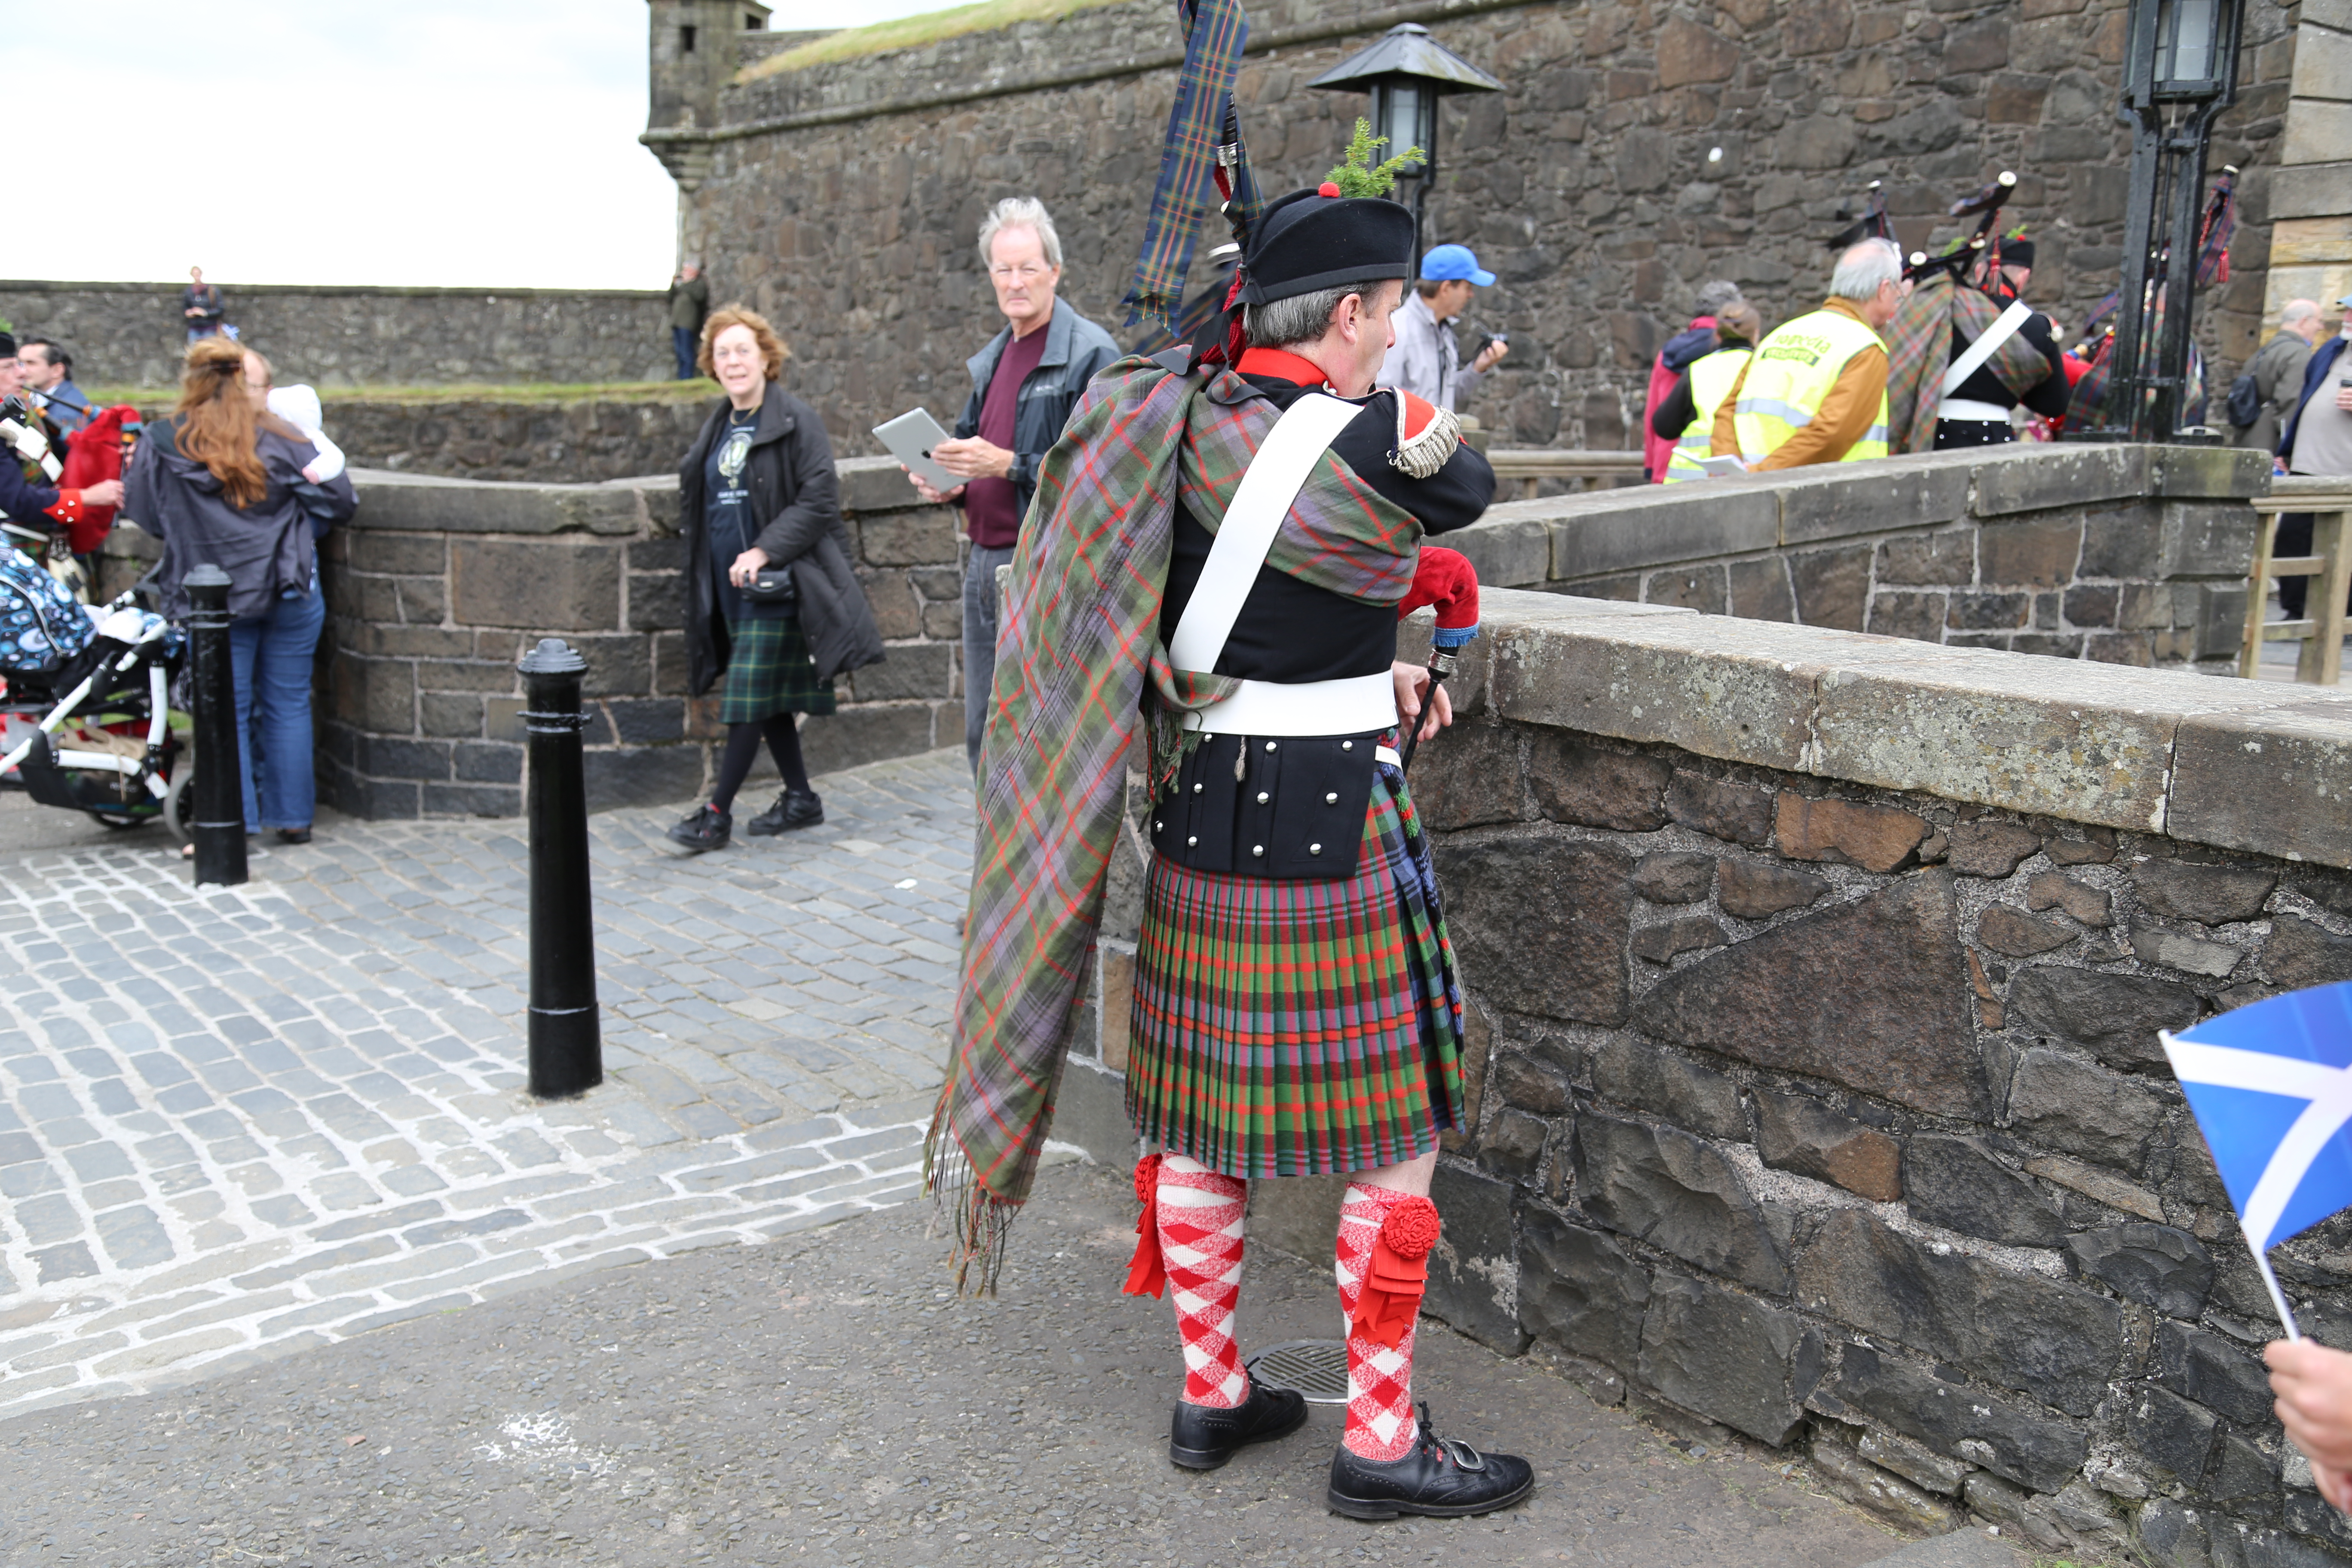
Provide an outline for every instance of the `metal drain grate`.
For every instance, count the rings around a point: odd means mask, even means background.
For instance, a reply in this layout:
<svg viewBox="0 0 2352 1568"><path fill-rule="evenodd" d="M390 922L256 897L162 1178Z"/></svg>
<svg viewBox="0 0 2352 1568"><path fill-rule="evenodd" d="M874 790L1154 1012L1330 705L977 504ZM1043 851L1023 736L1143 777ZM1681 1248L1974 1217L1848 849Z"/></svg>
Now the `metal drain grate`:
<svg viewBox="0 0 2352 1568"><path fill-rule="evenodd" d="M1345 1405L1348 1393L1347 1353L1344 1341L1306 1340L1271 1345L1248 1357L1245 1363L1253 1378L1270 1387L1297 1390L1309 1404Z"/></svg>

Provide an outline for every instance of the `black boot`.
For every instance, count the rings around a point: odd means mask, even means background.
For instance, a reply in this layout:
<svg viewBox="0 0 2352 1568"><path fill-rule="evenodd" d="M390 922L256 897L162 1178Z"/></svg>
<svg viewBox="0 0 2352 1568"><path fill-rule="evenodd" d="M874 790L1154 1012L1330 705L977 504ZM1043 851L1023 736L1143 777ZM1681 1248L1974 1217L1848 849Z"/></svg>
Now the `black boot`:
<svg viewBox="0 0 2352 1568"><path fill-rule="evenodd" d="M730 842L732 820L729 813L712 805L705 805L674 826L667 835L670 840L693 852L699 853L725 847Z"/></svg>
<svg viewBox="0 0 2352 1568"><path fill-rule="evenodd" d="M1286 1437L1306 1422L1307 1413L1303 1396L1294 1390L1268 1388L1253 1381L1250 1394L1239 1406L1223 1410L1179 1402L1171 1421L1170 1458L1174 1465L1191 1469L1208 1470L1223 1467L1244 1447Z"/></svg>
<svg viewBox="0 0 2352 1568"><path fill-rule="evenodd" d="M820 825L824 819L820 797L814 792L786 789L768 810L752 818L747 825L747 834L755 837L775 836L784 831Z"/></svg>
<svg viewBox="0 0 2352 1568"><path fill-rule="evenodd" d="M1516 1455L1483 1454L1460 1440L1439 1438L1432 1430L1426 1402L1419 1406L1418 1433L1413 1449L1397 1460L1381 1462L1364 1459L1342 1446L1332 1460L1326 1505L1334 1512L1360 1520L1389 1520L1403 1514L1449 1518L1484 1514L1521 1502L1533 1489L1532 1467Z"/></svg>

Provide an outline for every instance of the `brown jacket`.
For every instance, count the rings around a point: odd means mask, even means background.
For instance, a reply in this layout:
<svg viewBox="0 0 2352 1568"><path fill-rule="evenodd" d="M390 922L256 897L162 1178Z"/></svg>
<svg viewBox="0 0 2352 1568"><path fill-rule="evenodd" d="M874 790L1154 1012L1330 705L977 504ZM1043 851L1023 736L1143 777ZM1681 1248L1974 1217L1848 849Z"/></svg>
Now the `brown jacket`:
<svg viewBox="0 0 2352 1568"><path fill-rule="evenodd" d="M1811 422L1753 466L1753 471L1767 471L1838 461L1876 422L1888 375L1889 358L1882 345L1856 353L1844 367ZM1745 366L1718 407L1711 431L1711 456L1738 456L1740 449L1735 428L1736 407L1748 371ZM1852 301L1834 297L1825 300L1823 308L1868 325Z"/></svg>

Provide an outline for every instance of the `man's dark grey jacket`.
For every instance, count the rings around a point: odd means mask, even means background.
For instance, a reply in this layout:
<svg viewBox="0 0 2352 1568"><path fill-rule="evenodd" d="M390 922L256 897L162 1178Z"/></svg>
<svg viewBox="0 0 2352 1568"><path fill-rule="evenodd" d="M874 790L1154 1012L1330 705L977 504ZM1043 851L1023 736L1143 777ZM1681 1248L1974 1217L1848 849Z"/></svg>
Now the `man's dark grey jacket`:
<svg viewBox="0 0 2352 1568"><path fill-rule="evenodd" d="M1120 357L1121 350L1108 332L1056 298L1039 365L1024 383L1016 413L1013 467L1006 477L1015 488L1017 511L1024 517L1034 494L1040 460L1058 440L1079 397L1093 376ZM978 433L983 401L999 360L1013 336L1009 323L967 363L973 388L951 434L964 439Z"/></svg>

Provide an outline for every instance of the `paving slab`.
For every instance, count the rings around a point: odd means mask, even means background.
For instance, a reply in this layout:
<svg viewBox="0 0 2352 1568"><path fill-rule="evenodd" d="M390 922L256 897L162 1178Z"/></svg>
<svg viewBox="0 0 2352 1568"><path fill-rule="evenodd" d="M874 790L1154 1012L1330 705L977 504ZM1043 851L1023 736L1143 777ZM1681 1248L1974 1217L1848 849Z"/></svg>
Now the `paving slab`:
<svg viewBox="0 0 2352 1568"><path fill-rule="evenodd" d="M520 1277L769 1236L793 1221L902 1202L919 1186L919 1138L943 1066L950 978L936 962L916 981L886 969L951 938L968 883L971 784L960 748L826 776L824 826L695 858L675 855L661 836L687 805L599 814L591 823L599 989L611 1044L606 1084L576 1101L541 1105L523 1094L527 866L521 823L493 820L375 823L326 816L312 846L255 845L247 885L201 889L159 829L124 835L3 792L0 795L0 1413L177 1384L260 1353L331 1342L445 1300L485 1300ZM192 1294L167 1312L125 1316L168 1280ZM906 872L877 889L870 871L883 852ZM763 988L758 1017L741 1010L749 984Z"/></svg>
<svg viewBox="0 0 2352 1568"><path fill-rule="evenodd" d="M1807 1469L1759 1449L1675 1442L1528 1359L1507 1360L1433 1323L1423 1324L1416 1383L1442 1430L1529 1455L1540 1479L1528 1504L1487 1519L1366 1524L1328 1514L1321 1499L1340 1413L1321 1406L1302 1432L1204 1475L1174 1469L1164 1457L1170 1405L1183 1373L1169 1304L1121 1295L1134 1207L1124 1173L1068 1164L1048 1172L1018 1226L998 1300L952 1299L928 1205L905 1205L757 1247L725 1247L519 1289L484 1304L420 1303L410 1320L180 1389L0 1419L0 1563L129 1563L178 1568L214 1563L638 1565L724 1563L887 1568L1316 1568L1328 1563L1601 1564L1640 1568L1853 1568L1885 1558L1900 1539L1813 1486ZM1330 1271L1259 1247L1252 1253L1239 1321L1244 1347L1338 1322Z"/></svg>

